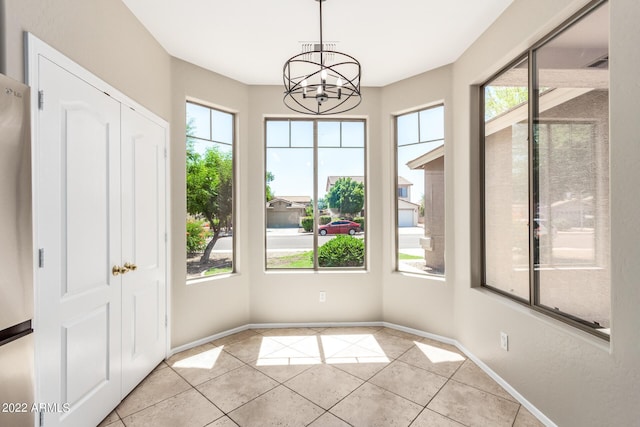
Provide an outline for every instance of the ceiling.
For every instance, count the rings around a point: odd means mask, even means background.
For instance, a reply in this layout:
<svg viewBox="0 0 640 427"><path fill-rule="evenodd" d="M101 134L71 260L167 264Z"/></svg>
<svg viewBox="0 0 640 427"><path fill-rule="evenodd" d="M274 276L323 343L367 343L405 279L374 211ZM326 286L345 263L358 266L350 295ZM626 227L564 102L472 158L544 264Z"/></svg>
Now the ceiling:
<svg viewBox="0 0 640 427"><path fill-rule="evenodd" d="M251 85L282 85L282 69L286 60L301 52L301 42L319 42L319 2L312 0L122 0L125 4L170 55ZM328 0L323 3L323 42L337 42L337 50L357 58L362 66L361 85L366 86L383 86L453 62L485 31L513 0Z"/></svg>

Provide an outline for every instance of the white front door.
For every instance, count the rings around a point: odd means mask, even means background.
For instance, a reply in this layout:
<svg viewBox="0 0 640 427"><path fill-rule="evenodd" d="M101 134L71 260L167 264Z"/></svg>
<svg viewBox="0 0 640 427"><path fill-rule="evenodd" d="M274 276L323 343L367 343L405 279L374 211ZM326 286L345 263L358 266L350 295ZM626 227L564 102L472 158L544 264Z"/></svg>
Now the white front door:
<svg viewBox="0 0 640 427"><path fill-rule="evenodd" d="M121 263L120 150L120 103L40 55L37 65L39 70L38 90L44 91L46 99L43 109L38 111L37 143L35 147L36 211L35 237L37 246L43 253L43 265L36 269L37 287L35 321L37 369L37 401L51 405L43 411L46 426L83 426L96 425L121 399L121 276L112 275L112 267Z"/></svg>
<svg viewBox="0 0 640 427"><path fill-rule="evenodd" d="M166 356L166 333L165 323L166 303L165 254L166 250L165 227L165 129L126 106L122 106L122 143L121 147L122 193L122 264L130 270L122 276L122 384L123 396L127 394Z"/></svg>

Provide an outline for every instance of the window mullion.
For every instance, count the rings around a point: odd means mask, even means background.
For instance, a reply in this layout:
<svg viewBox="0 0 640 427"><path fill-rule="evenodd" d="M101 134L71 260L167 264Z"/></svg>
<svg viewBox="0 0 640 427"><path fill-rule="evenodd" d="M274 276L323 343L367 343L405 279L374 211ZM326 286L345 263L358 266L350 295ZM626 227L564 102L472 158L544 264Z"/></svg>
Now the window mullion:
<svg viewBox="0 0 640 427"><path fill-rule="evenodd" d="M535 224L534 220L535 214L537 194L537 176L535 172L535 163L537 160L537 142L536 133L537 125L536 121L537 113L537 98L535 89L537 81L535 70L536 63L534 50L530 50L528 54L528 120L529 124L528 129L528 176L529 181L528 185L529 189L528 215L529 261L529 304L534 306L538 304L538 284L539 276L536 268L537 254L537 247L535 239Z"/></svg>
<svg viewBox="0 0 640 427"><path fill-rule="evenodd" d="M314 218L313 227L313 266L314 270L318 270L319 266L318 261L318 242L319 238L318 234L319 220L318 197L318 121L314 119L313 126L313 203L313 214Z"/></svg>

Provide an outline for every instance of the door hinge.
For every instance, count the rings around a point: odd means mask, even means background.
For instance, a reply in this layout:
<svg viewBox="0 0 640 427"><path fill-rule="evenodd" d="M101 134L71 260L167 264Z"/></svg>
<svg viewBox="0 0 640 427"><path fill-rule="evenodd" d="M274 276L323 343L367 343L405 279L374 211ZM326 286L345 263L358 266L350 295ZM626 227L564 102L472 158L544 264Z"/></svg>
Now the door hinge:
<svg viewBox="0 0 640 427"><path fill-rule="evenodd" d="M168 315L165 314L165 328L168 327Z"/></svg>
<svg viewBox="0 0 640 427"><path fill-rule="evenodd" d="M38 108L39 110L43 110L44 108L44 92L43 90L39 90L38 93Z"/></svg>
<svg viewBox="0 0 640 427"><path fill-rule="evenodd" d="M166 232L164 234L164 238L165 244L168 240L168 236Z"/></svg>
<svg viewBox="0 0 640 427"><path fill-rule="evenodd" d="M39 413L39 425L40 427L44 426L44 413L45 412L41 411Z"/></svg>
<svg viewBox="0 0 640 427"><path fill-rule="evenodd" d="M167 149L165 146L164 151L164 157L166 160L167 156Z"/></svg>
<svg viewBox="0 0 640 427"><path fill-rule="evenodd" d="M38 251L38 267L40 268L44 268L44 248L40 248Z"/></svg>

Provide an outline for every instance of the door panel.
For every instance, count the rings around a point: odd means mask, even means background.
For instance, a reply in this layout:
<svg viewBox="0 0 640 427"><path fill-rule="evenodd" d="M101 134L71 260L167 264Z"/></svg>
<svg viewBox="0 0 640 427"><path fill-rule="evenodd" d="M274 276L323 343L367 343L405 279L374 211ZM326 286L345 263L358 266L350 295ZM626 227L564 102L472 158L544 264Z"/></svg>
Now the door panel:
<svg viewBox="0 0 640 427"><path fill-rule="evenodd" d="M110 334L108 317L109 309L108 305L103 305L92 310L75 319L70 319L67 323L62 325L62 349L66 356L66 362L63 366L63 381L67 382L61 388L63 392L62 399L73 406L77 406L81 400L88 398L94 390L98 390L109 381L109 350L107 346L108 338ZM76 368L82 365L82 369Z"/></svg>
<svg viewBox="0 0 640 427"><path fill-rule="evenodd" d="M111 272L108 264L109 258L109 210L110 206L109 187L110 170L109 163L109 144L118 143L110 138L109 122L92 110L92 106L82 103L74 103L70 105L62 105L62 134L67 136L61 139L62 171L64 180L61 190L66 203L62 207L64 224L67 234L63 238L64 252L67 266L78 266L66 269L67 277L63 282L63 295L75 294L107 285Z"/></svg>
<svg viewBox="0 0 640 427"><path fill-rule="evenodd" d="M44 413L45 426L84 426L97 424L121 400L121 276L112 276L110 266L120 263L120 180L120 104L41 55L38 60L39 74L38 88L46 93L45 107L37 112L36 181L37 190L36 211L36 243L45 251L44 266L36 270L38 287L35 321L38 401L70 406L68 411Z"/></svg>
<svg viewBox="0 0 640 427"><path fill-rule="evenodd" d="M166 349L165 318L166 309L165 246L165 164L164 160L165 140L165 129L133 110L122 107L122 232L123 240L122 255L123 263L135 264L136 268L122 276L122 310L123 332L122 340L123 386L123 396L129 392L165 357Z"/></svg>

